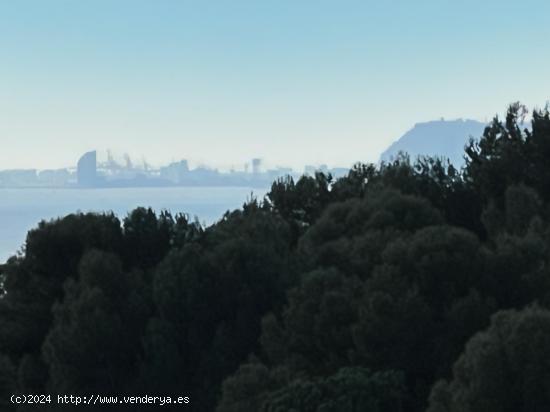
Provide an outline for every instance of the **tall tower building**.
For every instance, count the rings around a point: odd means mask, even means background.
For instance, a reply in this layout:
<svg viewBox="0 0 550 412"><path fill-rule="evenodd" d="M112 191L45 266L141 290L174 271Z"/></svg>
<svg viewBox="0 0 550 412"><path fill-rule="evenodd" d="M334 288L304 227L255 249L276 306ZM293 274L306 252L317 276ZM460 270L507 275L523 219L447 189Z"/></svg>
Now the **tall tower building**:
<svg viewBox="0 0 550 412"><path fill-rule="evenodd" d="M84 187L94 187L97 183L97 170L96 151L90 151L81 156L78 161L77 168L77 182L79 186Z"/></svg>
<svg viewBox="0 0 550 412"><path fill-rule="evenodd" d="M252 159L252 173L256 175L257 174L261 173L261 169L262 163L261 159L257 158L253 158L255 159Z"/></svg>

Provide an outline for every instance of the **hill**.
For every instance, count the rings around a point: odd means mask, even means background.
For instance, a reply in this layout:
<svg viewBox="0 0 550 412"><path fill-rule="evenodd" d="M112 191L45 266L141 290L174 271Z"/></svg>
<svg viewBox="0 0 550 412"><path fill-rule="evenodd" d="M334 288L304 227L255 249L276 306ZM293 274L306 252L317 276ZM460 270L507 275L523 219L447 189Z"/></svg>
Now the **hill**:
<svg viewBox="0 0 550 412"><path fill-rule="evenodd" d="M389 161L397 155L400 151L408 153L414 160L418 155L441 156L449 159L453 165L458 167L463 165L464 146L468 141L470 137L480 138L486 125L484 123L473 120L467 120L459 119L450 121L440 120L414 124L414 127L392 144L381 154L380 161Z"/></svg>

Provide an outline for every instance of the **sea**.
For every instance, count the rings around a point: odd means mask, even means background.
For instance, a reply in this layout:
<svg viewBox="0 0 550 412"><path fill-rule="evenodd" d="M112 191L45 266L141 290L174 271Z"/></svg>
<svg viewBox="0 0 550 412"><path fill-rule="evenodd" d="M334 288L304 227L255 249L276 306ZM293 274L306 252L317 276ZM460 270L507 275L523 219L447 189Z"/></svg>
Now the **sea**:
<svg viewBox="0 0 550 412"><path fill-rule="evenodd" d="M220 219L226 211L241 208L244 202L254 197L262 200L269 189L241 187L160 187L156 188L103 188L87 189L65 188L48 189L34 188L0 189L0 262L5 262L7 258L23 251L24 244L28 230L36 227L41 220L49 220L77 212L113 212L121 219L138 206L150 207L157 212L167 210L175 214L180 212L188 214L192 218L197 217L202 224L209 225Z"/></svg>

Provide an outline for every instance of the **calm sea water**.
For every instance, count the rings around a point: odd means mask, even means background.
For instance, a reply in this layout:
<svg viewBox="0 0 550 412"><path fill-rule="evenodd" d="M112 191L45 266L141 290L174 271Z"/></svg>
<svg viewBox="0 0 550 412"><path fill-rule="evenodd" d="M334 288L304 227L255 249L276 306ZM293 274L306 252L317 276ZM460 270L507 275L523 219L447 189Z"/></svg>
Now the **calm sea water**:
<svg viewBox="0 0 550 412"><path fill-rule="evenodd" d="M16 253L23 246L27 231L36 226L41 219L47 220L78 211L85 212L91 211L95 212L112 211L121 219L131 210L139 206L151 207L158 212L166 208L173 213L184 212L192 216L197 216L202 223L210 224L220 219L225 211L241 207L243 203L253 195L261 199L268 190L239 187L179 187L177 188L138 188L94 189L0 189L0 261L4 262L10 256Z"/></svg>

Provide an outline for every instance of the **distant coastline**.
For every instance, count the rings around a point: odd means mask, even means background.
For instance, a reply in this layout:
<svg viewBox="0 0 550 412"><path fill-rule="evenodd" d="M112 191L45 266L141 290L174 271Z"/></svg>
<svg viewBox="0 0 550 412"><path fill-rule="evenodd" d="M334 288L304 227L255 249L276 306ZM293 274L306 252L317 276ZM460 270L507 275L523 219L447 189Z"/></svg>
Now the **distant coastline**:
<svg viewBox="0 0 550 412"><path fill-rule="evenodd" d="M76 167L44 170L30 169L24 169L4 170L0 171L0 188L23 188L27 189L50 188L134 188L157 187L245 187L266 188L271 186L272 182L285 177L298 178L303 175L313 175L318 171L338 177L346 175L349 168L330 168L325 165L315 166L309 165L305 167L303 172L297 172L291 168L279 167L271 169L265 168L263 161L258 158L252 159L250 163L245 164L242 170L232 170L228 172L221 172L216 169L205 166L201 166L191 169L186 158L159 168L152 168L145 162L136 166L127 155L122 164L114 160L110 155L106 161L98 163L96 151L91 151L83 154L79 159Z"/></svg>

